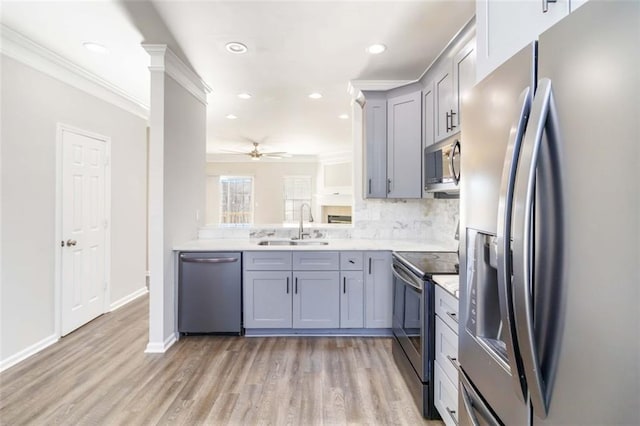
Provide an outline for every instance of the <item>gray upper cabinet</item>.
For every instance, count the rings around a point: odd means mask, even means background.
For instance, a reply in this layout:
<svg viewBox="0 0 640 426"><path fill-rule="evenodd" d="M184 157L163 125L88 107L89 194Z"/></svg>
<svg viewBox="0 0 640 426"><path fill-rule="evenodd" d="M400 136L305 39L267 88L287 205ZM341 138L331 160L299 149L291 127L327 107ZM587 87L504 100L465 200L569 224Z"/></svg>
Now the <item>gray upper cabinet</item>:
<svg viewBox="0 0 640 426"><path fill-rule="evenodd" d="M435 102L435 141L437 142L446 138L458 131L455 120L456 110L456 102L454 102L454 86L453 69L451 61L447 60L439 66L438 70L435 75L434 86L435 90L435 94L434 98Z"/></svg>
<svg viewBox="0 0 640 426"><path fill-rule="evenodd" d="M387 103L386 97L375 98L375 94L370 94L367 99L364 108L364 119L365 165L366 175L364 181L365 188L363 192L367 198L387 198L387 178L386 174L387 170Z"/></svg>
<svg viewBox="0 0 640 426"><path fill-rule="evenodd" d="M544 1L514 1L492 0L477 0L476 5L478 56L477 81L482 79L506 60L537 38L540 34L584 3L584 0L557 0L553 3L548 1L546 13L544 9Z"/></svg>
<svg viewBox="0 0 640 426"><path fill-rule="evenodd" d="M420 198L422 194L422 152L421 131L422 93L420 90L410 94L389 98L387 104L387 198Z"/></svg>
<svg viewBox="0 0 640 426"><path fill-rule="evenodd" d="M458 130L459 130L462 117L461 107L463 98L475 84L476 80L476 54L475 39L466 45L455 55L453 63L454 67L454 81L455 107L457 114L455 121Z"/></svg>
<svg viewBox="0 0 640 426"><path fill-rule="evenodd" d="M422 108L423 114L423 121L422 125L423 135L423 141L424 147L425 147L435 144L435 114L434 107L435 109L434 92L434 85L433 81L429 81L423 90L423 104Z"/></svg>

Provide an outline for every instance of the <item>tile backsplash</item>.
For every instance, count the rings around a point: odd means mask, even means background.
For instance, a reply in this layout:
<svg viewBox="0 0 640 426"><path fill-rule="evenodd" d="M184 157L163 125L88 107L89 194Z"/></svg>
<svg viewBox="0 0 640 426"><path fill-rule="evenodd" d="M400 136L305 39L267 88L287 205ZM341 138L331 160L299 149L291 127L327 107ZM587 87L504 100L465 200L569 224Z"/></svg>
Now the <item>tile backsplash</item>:
<svg viewBox="0 0 640 426"><path fill-rule="evenodd" d="M310 233L312 238L323 238L344 239L348 238L394 240L409 240L439 242L453 250L458 248L454 236L459 215L459 200L455 199L382 200L356 200L353 211L353 226L343 225L324 225L319 226L305 225L305 232ZM207 227L200 230L199 238L292 238L298 235L298 227L284 227L276 225L262 225L249 228L229 228Z"/></svg>

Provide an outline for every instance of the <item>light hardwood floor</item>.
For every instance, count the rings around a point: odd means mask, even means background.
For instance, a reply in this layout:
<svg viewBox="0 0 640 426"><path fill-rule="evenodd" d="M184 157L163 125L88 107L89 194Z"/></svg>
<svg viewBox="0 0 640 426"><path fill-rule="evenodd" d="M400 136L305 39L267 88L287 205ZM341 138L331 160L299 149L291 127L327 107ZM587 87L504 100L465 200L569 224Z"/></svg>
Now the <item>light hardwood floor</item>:
<svg viewBox="0 0 640 426"><path fill-rule="evenodd" d="M206 336L185 336L164 354L146 354L148 298L143 297L116 311L102 316L36 355L0 374L0 425L86 424L99 425L196 424L227 425L332 425L336 424L405 425L443 425L439 421L428 422L422 419L392 359L390 338L334 337L279 337L257 338Z"/></svg>

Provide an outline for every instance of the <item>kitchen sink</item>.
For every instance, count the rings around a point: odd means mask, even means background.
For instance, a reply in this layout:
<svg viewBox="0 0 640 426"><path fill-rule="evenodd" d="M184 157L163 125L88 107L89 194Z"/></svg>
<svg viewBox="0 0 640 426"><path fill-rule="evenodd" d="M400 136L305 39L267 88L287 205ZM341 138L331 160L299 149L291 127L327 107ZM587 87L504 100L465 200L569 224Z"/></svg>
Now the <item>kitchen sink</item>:
<svg viewBox="0 0 640 426"><path fill-rule="evenodd" d="M263 240L256 243L260 246L315 246L326 245L330 244L326 241L298 240Z"/></svg>

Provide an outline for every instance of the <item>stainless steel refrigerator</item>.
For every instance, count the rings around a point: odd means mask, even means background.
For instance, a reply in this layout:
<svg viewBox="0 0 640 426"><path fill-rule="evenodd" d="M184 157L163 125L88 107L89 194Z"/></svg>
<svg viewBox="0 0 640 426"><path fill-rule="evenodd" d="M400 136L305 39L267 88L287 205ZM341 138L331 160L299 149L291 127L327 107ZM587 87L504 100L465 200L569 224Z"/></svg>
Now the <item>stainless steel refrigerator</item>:
<svg viewBox="0 0 640 426"><path fill-rule="evenodd" d="M461 161L461 238L459 359L460 365L459 408L461 425L481 424L532 425L640 424L640 1L599 2L592 0L558 23L475 86L462 102L462 136L465 151Z"/></svg>

